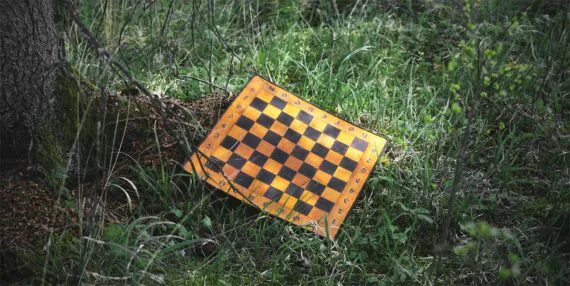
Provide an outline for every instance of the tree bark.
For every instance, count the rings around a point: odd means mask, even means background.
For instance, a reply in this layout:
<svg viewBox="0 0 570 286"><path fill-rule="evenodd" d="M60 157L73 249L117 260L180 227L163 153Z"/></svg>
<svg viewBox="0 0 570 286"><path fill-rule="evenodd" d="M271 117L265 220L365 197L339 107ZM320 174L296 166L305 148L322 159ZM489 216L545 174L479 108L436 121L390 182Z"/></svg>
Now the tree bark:
<svg viewBox="0 0 570 286"><path fill-rule="evenodd" d="M54 92L56 74L59 64L59 49L54 26L52 0L0 0L0 167L10 160L26 158L34 142L48 131L47 127L53 116Z"/></svg>

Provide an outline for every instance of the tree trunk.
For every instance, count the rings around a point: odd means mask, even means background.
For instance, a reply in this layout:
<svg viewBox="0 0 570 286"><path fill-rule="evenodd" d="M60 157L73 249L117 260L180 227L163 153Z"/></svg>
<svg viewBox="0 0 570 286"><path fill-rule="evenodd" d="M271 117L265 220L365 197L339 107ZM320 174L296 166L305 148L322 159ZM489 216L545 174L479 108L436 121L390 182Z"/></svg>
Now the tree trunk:
<svg viewBox="0 0 570 286"><path fill-rule="evenodd" d="M4 169L7 162L28 157L34 142L46 132L53 114L55 76L59 65L59 50L54 27L52 0L0 0L0 169Z"/></svg>

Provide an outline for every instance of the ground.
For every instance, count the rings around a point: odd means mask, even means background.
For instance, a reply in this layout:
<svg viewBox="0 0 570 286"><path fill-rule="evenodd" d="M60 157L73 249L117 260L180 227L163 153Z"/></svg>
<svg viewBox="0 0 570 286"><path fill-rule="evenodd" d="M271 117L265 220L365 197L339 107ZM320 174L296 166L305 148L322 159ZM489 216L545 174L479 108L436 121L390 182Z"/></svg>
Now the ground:
<svg viewBox="0 0 570 286"><path fill-rule="evenodd" d="M3 228L13 230L6 241L29 239L41 233L36 247L27 247L28 277L32 282L121 284L368 284L568 284L570 277L570 180L570 91L568 2L551 1L548 5L516 1L411 1L401 4L390 1L291 1L210 1L206 3L166 1L132 1L83 1L78 9L80 18L112 56L129 70L131 79L106 66L74 24L64 33L67 59L81 83L90 86L98 99L102 90L114 96L99 117L105 140L89 143L71 168L33 168L36 180L28 181L15 172L0 185L3 213L25 210L30 219L9 213L2 220ZM217 191L180 168L188 154L203 139L228 100L225 92L238 92L256 72L319 107L390 139L381 166L372 174L335 240L328 240L245 205ZM173 112L165 119L141 90L133 86L132 78L159 97ZM15 200L28 185L32 204ZM41 224L36 228L13 228L21 223ZM65 146L52 154L67 154L71 146ZM71 178L61 185L61 170ZM49 237L44 236L50 228L57 230Z"/></svg>

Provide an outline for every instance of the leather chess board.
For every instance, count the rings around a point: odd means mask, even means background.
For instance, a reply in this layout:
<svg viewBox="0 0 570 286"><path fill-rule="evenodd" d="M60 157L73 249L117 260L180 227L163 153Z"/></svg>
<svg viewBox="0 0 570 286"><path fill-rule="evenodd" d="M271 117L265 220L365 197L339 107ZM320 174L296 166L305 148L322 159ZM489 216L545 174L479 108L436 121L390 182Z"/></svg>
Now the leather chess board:
<svg viewBox="0 0 570 286"><path fill-rule="evenodd" d="M195 173L209 184L247 203L295 224L303 226L321 235L334 238L381 154L386 143L384 138L373 134L320 109L259 76L254 76L246 85L184 167L186 171Z"/></svg>

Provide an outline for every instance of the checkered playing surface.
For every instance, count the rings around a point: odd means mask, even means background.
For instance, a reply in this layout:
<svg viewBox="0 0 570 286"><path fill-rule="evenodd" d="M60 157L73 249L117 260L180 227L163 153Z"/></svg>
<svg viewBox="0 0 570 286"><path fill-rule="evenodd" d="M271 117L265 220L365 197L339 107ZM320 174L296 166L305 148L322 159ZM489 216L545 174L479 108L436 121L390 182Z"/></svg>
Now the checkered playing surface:
<svg viewBox="0 0 570 286"><path fill-rule="evenodd" d="M384 139L359 128L317 108L256 75L251 80L231 105L185 167L188 172L195 172L209 183L235 197L294 223L305 226L322 235L328 232L331 237L335 236L385 145Z"/></svg>

